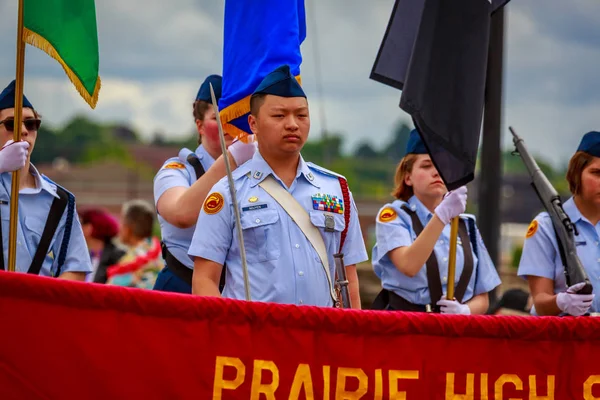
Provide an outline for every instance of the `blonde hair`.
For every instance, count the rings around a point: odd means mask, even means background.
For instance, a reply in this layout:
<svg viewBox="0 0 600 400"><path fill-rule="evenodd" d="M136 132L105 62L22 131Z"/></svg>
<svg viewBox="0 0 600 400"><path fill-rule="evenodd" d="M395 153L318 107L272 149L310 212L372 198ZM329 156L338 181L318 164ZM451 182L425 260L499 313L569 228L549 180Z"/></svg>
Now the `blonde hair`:
<svg viewBox="0 0 600 400"><path fill-rule="evenodd" d="M405 182L406 175L412 172L415 163L418 157L418 154L408 154L402 158L396 169L394 181L395 181L395 187L391 194L393 196L397 199L401 200L406 201L415 194L414 193L412 186L407 185Z"/></svg>

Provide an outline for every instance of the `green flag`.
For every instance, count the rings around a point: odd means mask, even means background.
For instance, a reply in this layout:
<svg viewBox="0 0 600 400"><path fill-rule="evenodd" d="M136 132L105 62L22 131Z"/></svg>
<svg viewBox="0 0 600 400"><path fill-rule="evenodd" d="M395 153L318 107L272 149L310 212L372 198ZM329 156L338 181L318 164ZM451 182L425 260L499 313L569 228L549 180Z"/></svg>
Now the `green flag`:
<svg viewBox="0 0 600 400"><path fill-rule="evenodd" d="M68 76L86 102L95 109L101 84L99 73L99 55L95 6L94 0L23 0L23 40L27 43L40 49L45 52L60 63Z"/></svg>

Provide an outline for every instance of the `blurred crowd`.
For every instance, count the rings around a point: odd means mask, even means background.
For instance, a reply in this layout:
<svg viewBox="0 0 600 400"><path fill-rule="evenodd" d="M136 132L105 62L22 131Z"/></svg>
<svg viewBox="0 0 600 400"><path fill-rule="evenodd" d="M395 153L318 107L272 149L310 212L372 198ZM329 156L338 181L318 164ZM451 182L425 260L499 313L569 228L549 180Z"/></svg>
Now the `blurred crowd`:
<svg viewBox="0 0 600 400"><path fill-rule="evenodd" d="M115 217L106 210L101 208L84 208L79 211L79 216L92 263L92 273L87 275L87 281L97 283L140 288L152 289L158 273L164 266L159 238L153 236L153 229L155 222L155 211L151 204L142 200L131 200L123 205L119 218Z"/></svg>

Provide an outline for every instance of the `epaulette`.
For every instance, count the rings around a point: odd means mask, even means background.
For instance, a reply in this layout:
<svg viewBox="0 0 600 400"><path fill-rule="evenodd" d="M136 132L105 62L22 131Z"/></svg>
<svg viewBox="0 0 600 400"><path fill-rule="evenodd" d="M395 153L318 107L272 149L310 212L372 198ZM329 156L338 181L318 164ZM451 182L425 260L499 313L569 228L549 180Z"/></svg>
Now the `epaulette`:
<svg viewBox="0 0 600 400"><path fill-rule="evenodd" d="M195 152L187 148L182 148L179 153L178 156L179 160L183 163L185 164L188 163L187 159L190 154L195 154Z"/></svg>
<svg viewBox="0 0 600 400"><path fill-rule="evenodd" d="M327 169L317 165L311 162L307 162L308 167L323 174L324 175L331 176L337 178L341 178L346 179L344 176Z"/></svg>
<svg viewBox="0 0 600 400"><path fill-rule="evenodd" d="M251 178L251 173L252 169L249 162L243 164L237 168L233 171L232 170L232 175L233 179L238 179L246 175L247 175L248 178Z"/></svg>

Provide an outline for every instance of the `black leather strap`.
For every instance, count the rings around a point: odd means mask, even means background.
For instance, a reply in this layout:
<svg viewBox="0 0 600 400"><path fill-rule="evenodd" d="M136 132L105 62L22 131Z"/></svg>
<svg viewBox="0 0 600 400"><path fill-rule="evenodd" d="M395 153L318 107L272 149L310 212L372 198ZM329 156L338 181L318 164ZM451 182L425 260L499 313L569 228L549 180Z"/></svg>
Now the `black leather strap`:
<svg viewBox="0 0 600 400"><path fill-rule="evenodd" d="M64 196L64 194L57 190L59 197L53 200L42 235L28 272L30 274L38 275L40 272L45 258L48 253L51 241L55 233L64 212L68 204L68 197ZM59 257L58 253L55 257Z"/></svg>
<svg viewBox="0 0 600 400"><path fill-rule="evenodd" d="M204 175L205 171L203 166L195 153L190 153L187 157L187 162L191 164L195 171L196 175L196 180L197 180L202 176Z"/></svg>
<svg viewBox="0 0 600 400"><path fill-rule="evenodd" d="M438 312L440 307L435 304L441 299L443 293L439 270L438 261L433 250L426 262L426 271L431 302L431 306L434 311ZM413 229L417 236L420 235L424 228L416 213L403 204L402 208L411 218Z"/></svg>

